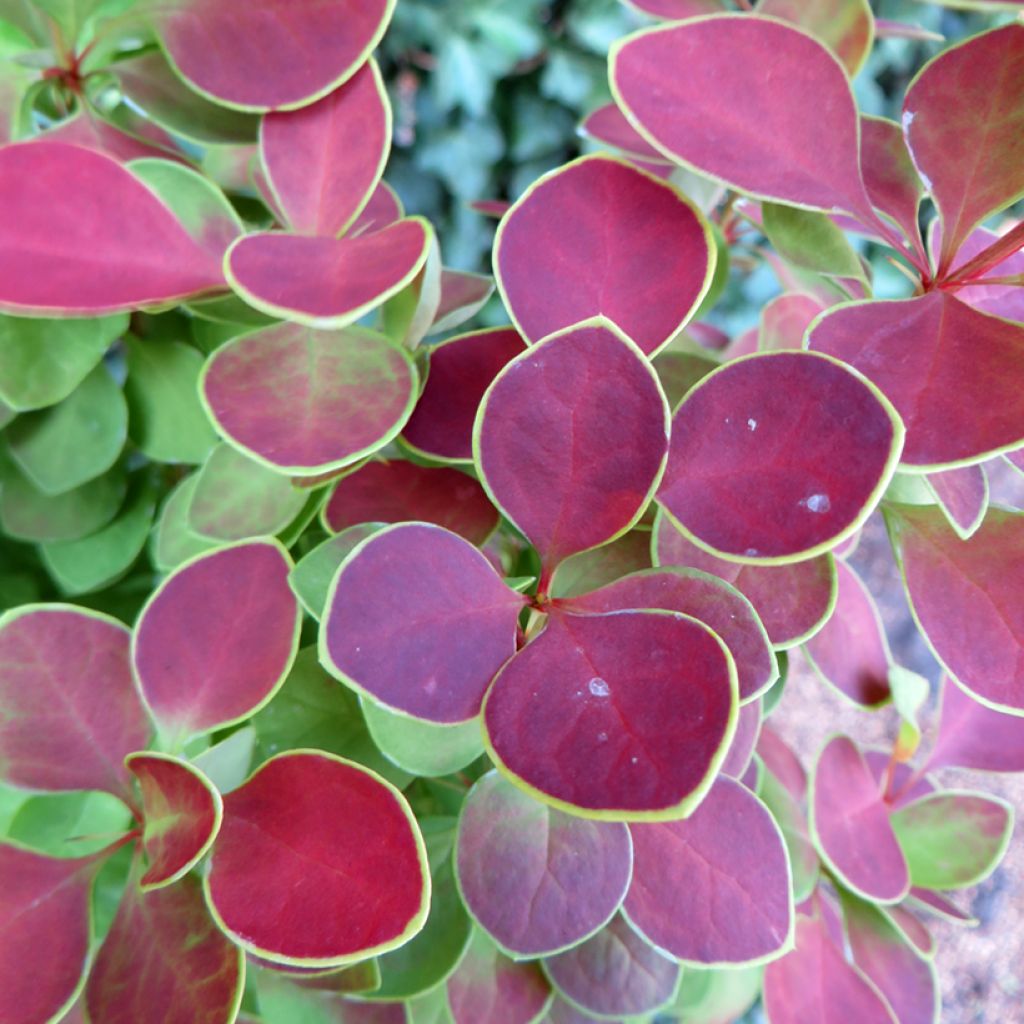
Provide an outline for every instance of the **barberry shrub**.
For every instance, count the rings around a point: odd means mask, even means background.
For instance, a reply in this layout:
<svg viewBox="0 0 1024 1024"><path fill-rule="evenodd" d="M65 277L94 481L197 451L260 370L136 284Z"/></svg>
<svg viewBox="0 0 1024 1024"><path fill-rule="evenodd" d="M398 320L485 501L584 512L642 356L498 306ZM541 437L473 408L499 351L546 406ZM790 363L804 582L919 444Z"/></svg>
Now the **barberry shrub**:
<svg viewBox="0 0 1024 1024"><path fill-rule="evenodd" d="M607 147L548 173L499 213L493 274L511 325L464 330L495 288L489 277L444 268L431 224L407 213L384 180L393 116L374 52L395 0L28 0L0 3L0 525L49 572L51 590L21 594L16 566L2 578L8 611L0 621L0 1017L7 1024L168 1022L558 1024L665 1016L697 1024L735 1021L760 997L769 1023L930 1024L939 1014L931 921L971 922L955 895L995 871L1012 836L1012 807L983 792L944 786L943 768L1024 772L1024 517L989 503L987 473L997 461L1024 467L1024 224L997 218L1024 196L1024 24L1009 21L939 52L909 83L901 123L859 114L849 87L879 31L865 0L766 1L730 13L719 0L631 0L658 20L612 46L609 103L586 119L584 131ZM837 734L819 751L792 751L771 721L786 718L786 652L798 647L828 685L866 711L894 704L901 724L891 750L865 749ZM847 559L870 516L886 524L917 625L942 667L940 714L925 728L929 682L893 661L872 595ZM730 274L765 261L784 285L753 330L730 341L705 320ZM902 271L903 297L876 298L866 244Z"/></svg>

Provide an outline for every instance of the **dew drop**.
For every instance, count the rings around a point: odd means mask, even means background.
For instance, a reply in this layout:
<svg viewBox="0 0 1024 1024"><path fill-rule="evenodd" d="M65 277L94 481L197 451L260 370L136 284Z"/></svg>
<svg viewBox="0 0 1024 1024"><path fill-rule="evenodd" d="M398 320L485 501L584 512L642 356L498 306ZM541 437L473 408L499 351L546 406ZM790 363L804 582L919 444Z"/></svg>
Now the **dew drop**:
<svg viewBox="0 0 1024 1024"><path fill-rule="evenodd" d="M632 757L631 758L631 763L635 765L636 764L638 763L638 757L634 756Z"/></svg>
<svg viewBox="0 0 1024 1024"><path fill-rule="evenodd" d="M758 549L752 547L745 550L744 555L747 557L755 557L759 555Z"/></svg>
<svg viewBox="0 0 1024 1024"><path fill-rule="evenodd" d="M823 494L813 494L799 503L810 511L816 513L827 513L831 507L831 502L827 495Z"/></svg>
<svg viewBox="0 0 1024 1024"><path fill-rule="evenodd" d="M757 420L752 418L748 418L747 423L748 429L752 432L757 429Z"/></svg>
<svg viewBox="0 0 1024 1024"><path fill-rule="evenodd" d="M607 682L603 679L599 677L594 677L589 682L588 687L591 694L596 697L608 697L610 694L610 688Z"/></svg>

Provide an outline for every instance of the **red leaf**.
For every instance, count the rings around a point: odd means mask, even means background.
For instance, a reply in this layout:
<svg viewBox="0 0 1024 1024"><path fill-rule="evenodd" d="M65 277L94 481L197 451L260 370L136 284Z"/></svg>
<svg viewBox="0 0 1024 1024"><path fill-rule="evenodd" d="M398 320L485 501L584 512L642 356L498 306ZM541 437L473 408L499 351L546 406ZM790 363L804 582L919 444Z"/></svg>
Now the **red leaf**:
<svg viewBox="0 0 1024 1024"><path fill-rule="evenodd" d="M196 243L155 195L114 159L79 146L58 142L33 141L0 147L0 204L6 212L0 230L0 261L6 270L0 282L0 307L8 312L92 316L178 301L224 286L222 271L210 254Z"/></svg>
<svg viewBox="0 0 1024 1024"><path fill-rule="evenodd" d="M658 150L677 161L754 196L822 210L840 209L872 222L874 218L859 173L857 111L843 67L827 48L804 32L779 21L756 16L723 14L644 30L612 45L610 61L613 94L628 118Z"/></svg>
<svg viewBox="0 0 1024 1024"><path fill-rule="evenodd" d="M471 914L503 950L518 958L550 955L577 944L604 926L619 908L630 882L633 858L628 829L621 823L587 821L547 807L505 781L497 772L491 772L479 779L466 798L460 818L457 845L456 872L460 894Z"/></svg>
<svg viewBox="0 0 1024 1024"><path fill-rule="evenodd" d="M561 563L553 575L551 583L551 594L558 598L576 597L614 582L626 574L651 568L650 544L651 533L638 527L603 546L572 556Z"/></svg>
<svg viewBox="0 0 1024 1024"><path fill-rule="evenodd" d="M874 40L874 20L867 0L761 0L757 7L757 13L778 18L796 25L826 44L840 60L851 78L857 74L868 57Z"/></svg>
<svg viewBox="0 0 1024 1024"><path fill-rule="evenodd" d="M845 305L826 313L809 332L808 347L840 359L869 377L885 394L905 421L907 436L901 461L916 468L940 468L981 459L1024 442L1024 395L1016 383L1024 372L1024 326L981 313L946 292L936 291L909 300L875 301Z"/></svg>
<svg viewBox="0 0 1024 1024"><path fill-rule="evenodd" d="M576 948L546 960L544 966L548 975L561 994L576 1005L604 1017L647 1015L665 1005L675 995L680 975L679 966L644 941L622 917L616 917L600 932Z"/></svg>
<svg viewBox="0 0 1024 1024"><path fill-rule="evenodd" d="M90 892L94 878L102 863L101 858L63 859L54 858L0 842L0 876L5 882L0 888L0 1018L7 1024L30 1024L61 1019L62 1010L74 1002L84 978L90 947Z"/></svg>
<svg viewBox="0 0 1024 1024"><path fill-rule="evenodd" d="M779 780L791 795L799 802L803 803L807 792L807 777L801 762L793 750L769 724L764 724L758 739L757 752L767 767Z"/></svg>
<svg viewBox="0 0 1024 1024"><path fill-rule="evenodd" d="M948 270L962 242L983 219L1024 196L1024 162L1020 145L1024 130L1024 25L1007 25L952 46L925 65L908 87L903 106L903 129L915 163L938 208L944 228L942 249L938 257L940 279Z"/></svg>
<svg viewBox="0 0 1024 1024"><path fill-rule="evenodd" d="M723 560L699 548L687 539L664 513L659 512L654 530L654 552L656 564L690 566L713 574L729 582L748 598L760 617L774 648L789 648L803 643L819 630L833 612L837 596L837 574L833 555L827 554L799 562L777 566L752 566Z"/></svg>
<svg viewBox="0 0 1024 1024"><path fill-rule="evenodd" d="M226 254L225 269L229 282L247 303L270 315L325 329L343 327L357 320L409 285L426 261L433 229L421 218L405 218L382 229L342 239L293 235L277 232L250 234L238 240Z"/></svg>
<svg viewBox="0 0 1024 1024"><path fill-rule="evenodd" d="M742 706L739 711L736 731L726 757L721 767L722 774L742 781L751 765L762 725L762 701L754 700Z"/></svg>
<svg viewBox="0 0 1024 1024"><path fill-rule="evenodd" d="M752 355L728 364L702 379L688 394L674 416L669 462L657 499L698 546L732 560L756 563L801 561L829 549L861 527L894 473L903 441L903 428L894 410L874 386L836 360L797 351Z"/></svg>
<svg viewBox="0 0 1024 1024"><path fill-rule="evenodd" d="M149 744L152 728L132 681L129 651L130 633L121 623L99 613L67 606L26 605L7 613L0 621L0 761L4 782L39 790L106 790L133 804L131 781L122 761L126 755Z"/></svg>
<svg viewBox="0 0 1024 1024"><path fill-rule="evenodd" d="M142 795L143 824L142 845L149 863L148 871L138 880L143 890L154 889L178 881L192 869L211 847L221 823L222 801L219 793L202 773L187 762L169 755L136 753L125 760L129 769L139 782Z"/></svg>
<svg viewBox="0 0 1024 1024"><path fill-rule="evenodd" d="M430 880L423 841L408 804L398 790L362 766L319 751L291 751L268 760L241 787L224 797L224 821L214 847L206 883L208 903L222 928L243 948L272 961L303 966L344 965L398 947L421 930L429 908Z"/></svg>
<svg viewBox="0 0 1024 1024"><path fill-rule="evenodd" d="M811 794L811 830L819 851L845 886L875 903L896 903L906 896L910 887L907 864L890 824L888 808L883 802L881 793L860 752L850 739L838 735L830 741L821 753L812 779Z"/></svg>
<svg viewBox="0 0 1024 1024"><path fill-rule="evenodd" d="M861 120L861 137L860 166L867 193L876 209L892 218L913 246L915 254L922 267L928 266L919 228L918 213L924 190L906 145L900 125L884 118L863 116Z"/></svg>
<svg viewBox="0 0 1024 1024"><path fill-rule="evenodd" d="M591 593L557 601L558 605L570 611L585 613L602 613L633 609L660 609L692 616L711 628L726 644L736 664L740 702L746 702L754 699L768 688L778 676L778 668L766 634L750 602L724 581L697 570L653 569L632 574Z"/></svg>
<svg viewBox="0 0 1024 1024"><path fill-rule="evenodd" d="M447 1001L455 1024L534 1024L552 1000L552 991L538 964L513 961L500 952L481 930L475 930L468 948L457 969L447 981Z"/></svg>
<svg viewBox="0 0 1024 1024"><path fill-rule="evenodd" d="M681 613L628 611L599 615L575 615L555 610L543 631L510 661L496 678L483 707L488 748L498 767L545 802L573 813L609 820L663 820L689 813L704 797L733 737L737 712L735 667L723 643L706 626Z"/></svg>
<svg viewBox="0 0 1024 1024"><path fill-rule="evenodd" d="M458 534L477 546L484 544L497 527L500 517L483 490L472 476L446 467L427 467L403 460L374 460L343 477L333 490L324 508L323 519L325 527L332 532L339 532L353 525L370 522L400 523L413 520L436 524Z"/></svg>
<svg viewBox="0 0 1024 1024"><path fill-rule="evenodd" d="M1016 714L1024 714L1024 604L1020 601L1021 569L1024 564L1024 519L1020 514L996 508L991 509L980 529L968 540L962 541L948 525L942 513L935 507L899 506L891 510L889 528L899 544L902 569L914 613L936 655L954 679L970 694L986 705Z"/></svg>
<svg viewBox="0 0 1024 1024"><path fill-rule="evenodd" d="M712 235L703 217L677 189L616 158L598 155L583 157L542 177L514 204L501 223L495 240L494 261L497 283L515 324L531 343L598 315L607 318L649 355L661 348L682 329L708 290L714 268Z"/></svg>
<svg viewBox="0 0 1024 1024"><path fill-rule="evenodd" d="M510 362L495 378L480 407L474 432L474 455L481 479L494 501L537 548L544 566L543 590L554 567L568 556L614 539L637 523L661 477L667 450L668 408L656 376L638 349L609 325L595 320L550 337Z"/></svg>
<svg viewBox="0 0 1024 1024"><path fill-rule="evenodd" d="M106 1024L132 1024L152 1018L156 1007L163 1024L230 1024L240 1007L244 984L243 953L217 930L206 909L198 880L187 877L168 887L146 892L138 886L140 867L136 864L114 921L93 965L84 995L90 1021Z"/></svg>
<svg viewBox="0 0 1024 1024"><path fill-rule="evenodd" d="M685 962L701 966L753 964L776 958L792 938L792 890L791 873L782 835L766 807L740 783L721 777L697 810L687 819L648 825L631 825L635 858L633 880L623 908L631 923L658 948Z"/></svg>
<svg viewBox="0 0 1024 1024"><path fill-rule="evenodd" d="M993 278L1001 279L1017 277L1024 280L1024 250L1016 252L990 267L981 280L974 280L956 292L958 298L979 311L1019 322L1024 321L1024 287L1017 285L986 284L984 279ZM970 262L1000 240L999 236L984 228L978 228L970 234L961 246L958 255L958 264L962 261ZM932 232L932 250L938 243L938 232ZM952 277L959 277L962 269L959 265L952 273ZM940 221L934 220L933 225L938 227Z"/></svg>
<svg viewBox="0 0 1024 1024"><path fill-rule="evenodd" d="M941 999L934 965L921 955L883 911L840 890L846 934L850 943L854 962L875 985L890 1005L900 1024L935 1024L939 1019Z"/></svg>
<svg viewBox="0 0 1024 1024"><path fill-rule="evenodd" d="M626 3L640 11L659 18L678 20L706 14L719 13L723 8L722 0L625 0Z"/></svg>
<svg viewBox="0 0 1024 1024"><path fill-rule="evenodd" d="M487 275L442 268L441 272L439 304L427 334L436 334L456 328L480 311L494 292L495 286L493 279Z"/></svg>
<svg viewBox="0 0 1024 1024"><path fill-rule="evenodd" d="M787 349L798 350L802 348L804 334L813 320L824 311L825 307L812 297L802 294L786 293L770 301L761 311L758 341L758 348L762 351L775 351Z"/></svg>
<svg viewBox="0 0 1024 1024"><path fill-rule="evenodd" d="M261 121L260 151L271 189L289 228L300 234L337 236L343 233L368 202L380 178L391 147L391 111L379 70L372 58L344 84L315 103L287 113L270 113Z"/></svg>
<svg viewBox="0 0 1024 1024"><path fill-rule="evenodd" d="M204 368L200 386L206 407L217 428L244 452L272 468L291 473L320 473L348 466L394 439L416 402L419 380L409 353L389 343L383 336L353 326L340 331L323 331L289 322L231 339L217 350Z"/></svg>
<svg viewBox="0 0 1024 1024"><path fill-rule="evenodd" d="M938 733L926 762L926 768L955 767L997 772L1024 772L1024 717L995 711L972 698L945 676L943 680Z"/></svg>
<svg viewBox="0 0 1024 1024"><path fill-rule="evenodd" d="M471 720L479 713L483 696L494 675L515 651L517 620L526 598L507 588L485 557L465 540L445 529L424 523L405 523L381 530L354 550L336 575L324 615L320 637L320 659L334 675L372 699L410 715L436 722L452 724Z"/></svg>
<svg viewBox="0 0 1024 1024"><path fill-rule="evenodd" d="M664 162L665 157L637 132L614 103L607 103L589 114L580 127L581 131L597 141L621 150L627 155L656 163Z"/></svg>
<svg viewBox="0 0 1024 1024"><path fill-rule="evenodd" d="M825 681L831 684L844 696L862 707L876 707L886 702L891 696L888 680L891 656L879 613L872 596L859 576L844 562L838 561L836 565L838 580L838 593L835 611L823 628L808 641L805 649L811 663Z"/></svg>
<svg viewBox="0 0 1024 1024"><path fill-rule="evenodd" d="M161 41L173 65L191 87L226 106L257 110L303 106L347 80L367 59L382 36L391 17L395 0L344 0L325 4L319 0L250 0L241 8L231 0L188 0L163 9L156 16Z"/></svg>
<svg viewBox="0 0 1024 1024"><path fill-rule="evenodd" d="M937 499L950 524L962 539L968 539L981 525L989 504L989 486L985 471L979 464L930 474L926 478L926 483Z"/></svg>
<svg viewBox="0 0 1024 1024"><path fill-rule="evenodd" d="M403 218L404 210L396 193L386 182L380 181L372 193L366 205L346 232L347 237L354 238L365 234L379 231Z"/></svg>
<svg viewBox="0 0 1024 1024"><path fill-rule="evenodd" d="M254 541L223 547L186 562L164 580L145 605L137 623L133 646L134 669L143 695L162 730L175 740L242 720L269 701L285 678L297 650L301 611L287 582L292 560L275 541Z"/></svg>
<svg viewBox="0 0 1024 1024"><path fill-rule="evenodd" d="M764 1007L771 1024L848 1024L900 1024L886 1003L861 972L844 961L842 953L830 938L820 917L812 918L797 916L795 950L766 968L764 986Z"/></svg>
<svg viewBox="0 0 1024 1024"><path fill-rule="evenodd" d="M484 394L500 370L512 359L523 351L524 343L518 332L511 328L488 328L453 337L431 349L427 382L403 433L403 439L409 447L429 458L446 461L472 461L472 425Z"/></svg>

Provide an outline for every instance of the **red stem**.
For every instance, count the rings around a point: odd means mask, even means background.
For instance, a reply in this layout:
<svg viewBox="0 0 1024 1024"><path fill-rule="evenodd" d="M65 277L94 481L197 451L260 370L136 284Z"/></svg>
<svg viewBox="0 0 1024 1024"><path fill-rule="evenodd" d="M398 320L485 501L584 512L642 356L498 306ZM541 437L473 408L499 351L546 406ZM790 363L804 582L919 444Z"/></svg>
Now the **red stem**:
<svg viewBox="0 0 1024 1024"><path fill-rule="evenodd" d="M961 287L979 278L987 271L1003 261L1024 247L1024 221L961 266L943 276L939 283L953 287Z"/></svg>

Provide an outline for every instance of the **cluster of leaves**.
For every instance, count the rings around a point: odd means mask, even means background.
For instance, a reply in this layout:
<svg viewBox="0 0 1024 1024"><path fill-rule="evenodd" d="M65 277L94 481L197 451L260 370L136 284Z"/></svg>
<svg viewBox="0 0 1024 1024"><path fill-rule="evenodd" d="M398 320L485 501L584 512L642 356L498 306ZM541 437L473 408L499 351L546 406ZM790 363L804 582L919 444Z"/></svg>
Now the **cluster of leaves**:
<svg viewBox="0 0 1024 1024"><path fill-rule="evenodd" d="M166 1020L559 1024L668 1015L696 1024L735 1020L762 994L771 1024L831 1019L930 1024L939 1008L929 917L970 921L949 896L995 870L1013 832L1011 807L985 793L944 788L937 770L1024 771L1023 514L990 505L985 463L998 457L1024 469L1024 224L984 225L1024 196L1024 24L1008 23L942 52L909 85L901 124L859 115L849 88L878 27L863 0L777 1L730 13L716 0L632 0L663 22L617 41L609 57L613 102L592 112L583 130L611 149L549 171L499 214L493 272L512 325L457 333L492 295L491 278L444 268L432 225L406 212L383 178L393 135L392 109L372 54L394 14L394 2L6 0L0 25L0 265L0 525L44 563L68 604L22 596L0 621L0 867L0 1017L13 1022ZM784 712L786 651L799 647L826 682L866 710L894 704L902 724L891 751L861 750L845 735L828 741L809 775L766 718ZM893 662L871 595L847 559L870 515L884 516L919 628L945 669L939 722L920 753L927 682ZM731 254L768 261L786 288L753 331L730 341L703 320L726 284ZM879 301L853 235L883 248L907 281L908 298ZM109 587L149 558L161 578L132 571L128 592Z"/></svg>

